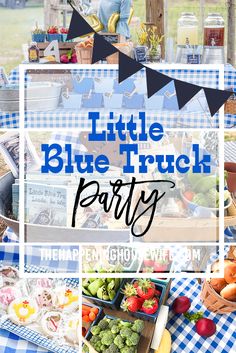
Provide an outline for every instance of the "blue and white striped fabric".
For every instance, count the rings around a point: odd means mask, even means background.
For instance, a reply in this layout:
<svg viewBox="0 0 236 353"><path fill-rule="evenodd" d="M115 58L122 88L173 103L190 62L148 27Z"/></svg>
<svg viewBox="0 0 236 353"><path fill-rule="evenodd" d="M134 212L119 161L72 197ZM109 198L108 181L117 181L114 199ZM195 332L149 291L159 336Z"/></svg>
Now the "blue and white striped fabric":
<svg viewBox="0 0 236 353"><path fill-rule="evenodd" d="M33 128L70 128L87 129L89 128L87 116L88 109L82 109L78 112L61 108L51 112L28 112L26 115L26 127ZM188 112L183 110L181 111L168 110L158 111L147 111L147 122L159 120L166 128L177 128L181 127L198 128L218 128L218 119L217 114L212 118L209 113L204 111ZM217 88L219 81L219 76L217 71L213 70L194 70L190 69L186 70L181 69L163 70L161 72L175 78L208 87ZM109 77L117 78L117 70L104 68L105 69L81 69L79 72L81 78L94 77ZM0 127L5 128L15 128L19 127L19 113L8 114L3 112L0 117ZM225 70L225 88L236 90L236 71L231 65L226 65ZM19 79L19 75L18 70L13 70L9 78L11 83L17 83ZM225 121L226 127L231 127L235 122L235 117L230 115L225 115ZM107 110L99 109L103 117L103 124L107 123L108 115ZM130 117L130 109L122 109L123 117ZM144 69L135 75L136 78L144 76ZM72 73L78 73L78 70L72 70ZM88 110L93 111L93 108ZM117 112L120 113L119 109Z"/></svg>

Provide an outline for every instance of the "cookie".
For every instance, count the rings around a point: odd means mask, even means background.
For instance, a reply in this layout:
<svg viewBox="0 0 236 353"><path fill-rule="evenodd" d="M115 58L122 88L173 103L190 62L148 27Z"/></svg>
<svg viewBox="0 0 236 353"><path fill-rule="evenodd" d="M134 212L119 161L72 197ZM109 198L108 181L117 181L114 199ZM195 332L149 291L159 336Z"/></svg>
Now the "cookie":
<svg viewBox="0 0 236 353"><path fill-rule="evenodd" d="M37 320L38 315L39 313L39 309L37 304L35 300L29 297L22 297L12 301L8 307L8 311L9 319L16 324L23 325L27 325L32 323Z"/></svg>
<svg viewBox="0 0 236 353"><path fill-rule="evenodd" d="M55 304L55 295L52 290L44 288L39 288L34 291L34 295L33 295L40 309L45 308L52 308Z"/></svg>
<svg viewBox="0 0 236 353"><path fill-rule="evenodd" d="M78 289L72 288L62 287L60 287L56 289L57 299L57 304L59 308L66 312L71 312L77 309L77 308L79 304L79 293Z"/></svg>
<svg viewBox="0 0 236 353"><path fill-rule="evenodd" d="M5 266L0 269L0 276L2 276L2 280L3 286L10 286L15 284L19 279L19 273L17 269L11 266Z"/></svg>
<svg viewBox="0 0 236 353"><path fill-rule="evenodd" d="M65 337L67 341L73 344L79 343L78 340L78 331L79 319L79 315L75 313L74 312L65 322L65 326L64 330L65 334Z"/></svg>
<svg viewBox="0 0 236 353"><path fill-rule="evenodd" d="M63 316L61 312L59 311L49 311L44 314L41 319L41 323L42 329L46 336L50 338L54 337L59 335L59 333L63 326Z"/></svg>
<svg viewBox="0 0 236 353"><path fill-rule="evenodd" d="M17 288L13 286L5 286L0 289L0 309L6 311L10 303L17 298L21 297L22 295L21 291Z"/></svg>

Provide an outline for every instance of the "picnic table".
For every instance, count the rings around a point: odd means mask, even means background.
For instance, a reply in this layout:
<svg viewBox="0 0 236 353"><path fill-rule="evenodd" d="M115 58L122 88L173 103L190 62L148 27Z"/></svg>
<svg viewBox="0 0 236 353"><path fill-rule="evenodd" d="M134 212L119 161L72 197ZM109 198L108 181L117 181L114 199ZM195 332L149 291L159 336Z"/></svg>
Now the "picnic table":
<svg viewBox="0 0 236 353"><path fill-rule="evenodd" d="M186 127L193 128L217 128L219 125L218 113L211 117L206 107L192 111L186 107L179 111L176 107L171 110L150 110L146 111L148 123L154 119L159 121L167 128L182 128ZM25 118L25 127L32 128L78 128L85 129L89 127L87 116L88 111L97 111L97 109L87 109L83 108L78 111L65 109L60 105L56 110L52 111L40 112L27 111ZM160 72L173 77L188 82L212 88L219 88L219 71L211 69L184 69L165 69L164 65ZM109 77L117 79L117 70L108 68L107 67L96 69L79 69L80 75L84 77ZM19 128L19 112L0 112L0 128ZM225 65L225 89L232 89L236 92L236 70L230 65ZM9 76L9 82L12 84L19 84L19 73L18 69L14 69ZM227 114L225 117L225 127L229 128L235 125L235 116ZM109 115L108 109L101 108L99 111L104 118L100 127L104 127ZM130 110L122 107L122 113L124 117L130 117ZM144 69L133 76L136 78L145 75ZM198 95L192 99L192 104L196 107L196 100L199 99ZM120 113L119 109L114 109L114 113ZM132 109L132 114L135 114L135 109ZM198 94L202 97L203 91Z"/></svg>

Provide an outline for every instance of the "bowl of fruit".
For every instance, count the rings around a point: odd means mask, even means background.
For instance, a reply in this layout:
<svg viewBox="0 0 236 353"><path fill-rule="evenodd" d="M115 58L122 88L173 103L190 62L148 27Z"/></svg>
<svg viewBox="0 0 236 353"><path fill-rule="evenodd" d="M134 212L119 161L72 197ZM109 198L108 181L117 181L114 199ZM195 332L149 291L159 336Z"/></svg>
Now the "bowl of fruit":
<svg viewBox="0 0 236 353"><path fill-rule="evenodd" d="M36 26L36 27L32 32L32 41L35 42L40 43L45 42L46 38L46 31Z"/></svg>
<svg viewBox="0 0 236 353"><path fill-rule="evenodd" d="M166 286L158 282L158 280L142 279L134 279L131 283L127 282L122 292L124 296L120 306L123 310L128 312L132 316L136 317L140 319L148 321L155 322L158 316L160 308L163 303L164 298L166 290Z"/></svg>
<svg viewBox="0 0 236 353"><path fill-rule="evenodd" d="M209 218L212 216L219 216L219 178L215 175L206 175L192 174L192 173L188 175L188 182L185 188L185 192L181 192L182 199L186 207L196 216L203 218ZM227 209L231 205L232 201L230 194L226 188L224 194L224 208Z"/></svg>

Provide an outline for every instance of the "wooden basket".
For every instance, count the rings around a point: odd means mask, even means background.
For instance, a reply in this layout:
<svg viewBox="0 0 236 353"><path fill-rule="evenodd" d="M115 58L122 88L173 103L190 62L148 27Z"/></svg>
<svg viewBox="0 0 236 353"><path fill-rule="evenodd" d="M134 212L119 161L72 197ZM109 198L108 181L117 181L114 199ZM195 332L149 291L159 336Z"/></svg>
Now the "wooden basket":
<svg viewBox="0 0 236 353"><path fill-rule="evenodd" d="M203 304L208 310L217 314L222 314L234 312L236 311L236 302L232 302L224 299L212 288L210 283L206 280L204 280L202 288L201 295L200 296Z"/></svg>
<svg viewBox="0 0 236 353"><path fill-rule="evenodd" d="M225 104L225 114L227 114L236 115L236 96L233 100L232 98L227 100L227 102Z"/></svg>
<svg viewBox="0 0 236 353"><path fill-rule="evenodd" d="M92 64L92 60L93 48L88 48L78 47L76 44L75 49L76 53L77 61L79 64Z"/></svg>
<svg viewBox="0 0 236 353"><path fill-rule="evenodd" d="M117 53L115 53L111 55L107 57L106 56L107 64L118 64L119 62L119 54Z"/></svg>

